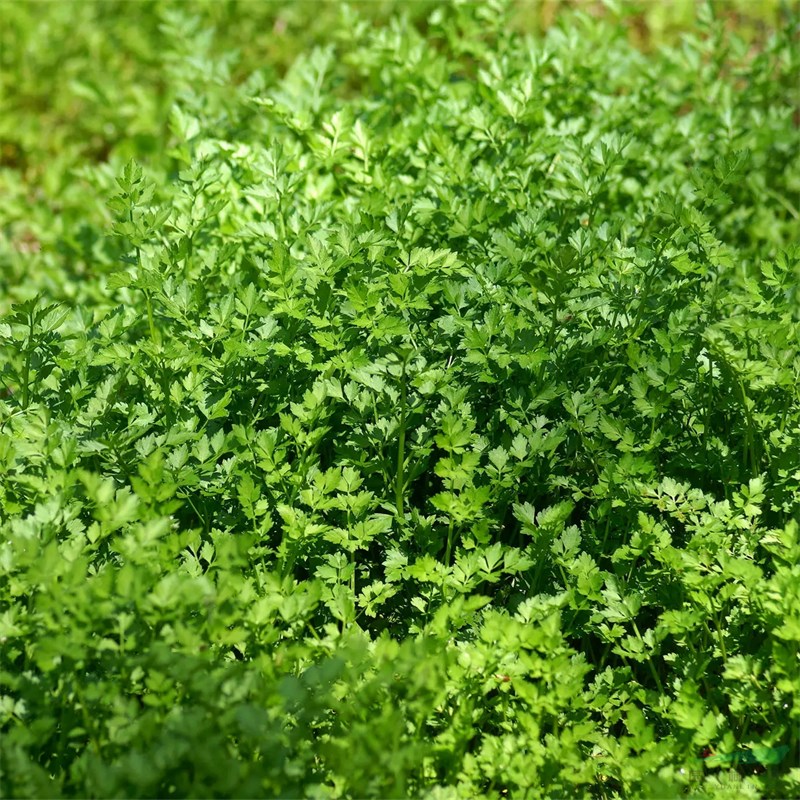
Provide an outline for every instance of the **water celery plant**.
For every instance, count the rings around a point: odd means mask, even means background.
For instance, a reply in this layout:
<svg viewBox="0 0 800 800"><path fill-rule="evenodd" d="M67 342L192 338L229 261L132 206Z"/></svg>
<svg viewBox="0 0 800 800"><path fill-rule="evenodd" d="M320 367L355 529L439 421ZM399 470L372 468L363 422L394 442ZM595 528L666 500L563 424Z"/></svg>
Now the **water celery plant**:
<svg viewBox="0 0 800 800"><path fill-rule="evenodd" d="M83 98L75 107L41 104L24 63L47 74L47 54L30 44L28 63L14 45L2 58L20 74L14 110L0 122L1 181L10 198L2 222L0 297L0 789L6 797L259 797L791 797L800 793L800 537L800 332L798 223L797 14L756 41L743 41L708 6L678 42L641 50L630 41L626 12L564 14L541 36L519 31L519 3L491 2L421 3L383 15L368 8L304 4L315 40L290 60L271 53L294 17L235 4L80 4L78 31L59 4L41 5L41 27L18 4L8 13L21 37L34 24L62 66L54 85ZM70 135L45 159L23 111L29 105ZM251 10L273 39L247 38ZM89 52L107 56L108 69L99 71Z"/></svg>

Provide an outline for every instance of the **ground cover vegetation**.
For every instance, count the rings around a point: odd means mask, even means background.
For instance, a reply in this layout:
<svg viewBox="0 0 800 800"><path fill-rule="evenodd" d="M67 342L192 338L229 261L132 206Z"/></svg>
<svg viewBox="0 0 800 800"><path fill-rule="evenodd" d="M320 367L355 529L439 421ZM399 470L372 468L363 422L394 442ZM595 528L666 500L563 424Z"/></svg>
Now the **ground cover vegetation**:
<svg viewBox="0 0 800 800"><path fill-rule="evenodd" d="M284 63L268 49L282 31L270 4L170 5L152 3L9 5L3 53L5 109L0 124L4 204L0 286L0 791L8 797L800 797L800 249L799 17L791 8L755 43L729 31L713 5L700 8L691 31L642 52L618 17L573 12L533 38L514 27L519 6L493 1L371 9L304 10L317 44ZM267 27L258 47L245 44L261 19Z"/></svg>

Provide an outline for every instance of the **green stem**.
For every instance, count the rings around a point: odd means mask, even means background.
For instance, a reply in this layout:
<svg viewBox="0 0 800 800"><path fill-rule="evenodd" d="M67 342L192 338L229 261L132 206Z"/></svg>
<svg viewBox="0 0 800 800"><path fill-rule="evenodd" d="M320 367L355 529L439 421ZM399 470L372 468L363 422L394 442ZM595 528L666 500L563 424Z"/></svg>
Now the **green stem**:
<svg viewBox="0 0 800 800"><path fill-rule="evenodd" d="M23 375L23 397L22 402L23 408L27 408L30 400L30 372L32 357L35 346L33 341L34 337L34 330L35 320L34 313L32 310L29 317L29 333L25 355L25 361Z"/></svg>
<svg viewBox="0 0 800 800"><path fill-rule="evenodd" d="M155 328L153 312L151 298L149 292L145 292L146 306L149 326L150 336L153 343L155 346L157 343L156 332Z"/></svg>
<svg viewBox="0 0 800 800"><path fill-rule="evenodd" d="M648 649L647 662L651 673L659 692L662 696L665 694L663 686ZM632 620L633 628L644 649L646 649L646 645L635 621L636 620Z"/></svg>
<svg viewBox="0 0 800 800"><path fill-rule="evenodd" d="M759 463L760 459L757 450L755 430L755 425L751 413L745 388L741 380L738 383L742 399L742 403L745 414L746 426L746 448L751 464L751 477L758 477L759 473Z"/></svg>
<svg viewBox="0 0 800 800"><path fill-rule="evenodd" d="M715 611L712 617L716 631L717 631L719 644L723 661L727 666L727 654L725 645L724 640L723 632L720 625L718 616Z"/></svg>
<svg viewBox="0 0 800 800"><path fill-rule="evenodd" d="M352 570L350 580L350 587L354 602L355 604L356 592L356 551L354 547L350 554L350 558ZM348 536L351 536L352 526L351 511L348 507L347 518L347 522Z"/></svg>
<svg viewBox="0 0 800 800"><path fill-rule="evenodd" d="M406 419L407 392L406 375L407 357L403 360L401 376L400 403L400 424L399 428L395 493L397 514L400 521L404 522L404 471L405 449Z"/></svg>
<svg viewBox="0 0 800 800"><path fill-rule="evenodd" d="M445 565L448 569L451 564L451 559L455 529L452 511L449 515L449 520L447 542L445 556ZM452 496L455 490L455 478L451 476L449 487L451 496Z"/></svg>
<svg viewBox="0 0 800 800"><path fill-rule="evenodd" d="M25 362L23 376L23 397L22 402L23 408L27 408L29 404L29 378L32 352L32 348L29 346L26 352Z"/></svg>
<svg viewBox="0 0 800 800"><path fill-rule="evenodd" d="M449 523L447 541L445 557L445 566L449 567L451 558L452 548L454 536L454 524L452 515L451 514Z"/></svg>
<svg viewBox="0 0 800 800"><path fill-rule="evenodd" d="M74 686L75 694L80 706L81 716L83 720L87 735L96 754L101 753L101 746L96 734L86 703L83 693L79 686L77 680Z"/></svg>

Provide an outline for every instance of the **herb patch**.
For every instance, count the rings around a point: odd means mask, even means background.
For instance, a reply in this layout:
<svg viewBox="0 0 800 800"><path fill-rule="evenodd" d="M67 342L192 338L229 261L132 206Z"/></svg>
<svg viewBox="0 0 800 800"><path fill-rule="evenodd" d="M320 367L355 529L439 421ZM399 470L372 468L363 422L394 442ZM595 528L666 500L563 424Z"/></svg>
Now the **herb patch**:
<svg viewBox="0 0 800 800"><path fill-rule="evenodd" d="M513 29L510 3L430 5L420 23L400 13L379 26L352 9L281 75L248 52L245 74L200 19L160 6L171 99L160 112L146 93L132 90L120 116L138 108L151 123L131 160L131 142L107 143L48 174L77 181L49 222L8 219L0 332L0 787L13 797L628 797L792 797L800 793L800 249L800 132L795 119L799 58L796 13L753 51L708 13L678 43L643 54L612 21L572 13L536 39ZM3 144L9 181L20 180L22 156Z"/></svg>

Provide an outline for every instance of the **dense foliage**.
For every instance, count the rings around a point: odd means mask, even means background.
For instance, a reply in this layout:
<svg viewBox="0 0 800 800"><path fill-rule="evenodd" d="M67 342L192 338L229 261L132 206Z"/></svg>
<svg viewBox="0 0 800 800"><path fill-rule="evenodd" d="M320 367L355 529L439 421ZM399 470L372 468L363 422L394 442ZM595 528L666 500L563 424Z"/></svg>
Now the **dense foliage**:
<svg viewBox="0 0 800 800"><path fill-rule="evenodd" d="M127 140L142 164L80 150L80 170L42 166L40 193L63 194L63 205L26 222L24 153L6 146L3 178L10 196L5 224L0 417L0 788L4 796L156 797L794 797L800 795L800 199L800 129L796 115L799 60L796 15L753 50L704 13L694 33L644 56L614 24L572 14L536 40L513 31L505 2L431 4L419 25L400 15L378 25L345 9L323 45L300 55L284 75L218 53L202 20L160 9L164 93L150 96L139 84L104 110L113 124L149 118L144 141ZM81 84L102 92L102 74Z"/></svg>

